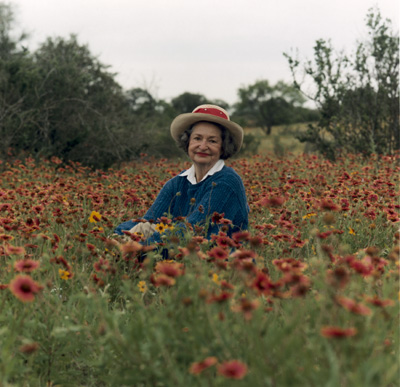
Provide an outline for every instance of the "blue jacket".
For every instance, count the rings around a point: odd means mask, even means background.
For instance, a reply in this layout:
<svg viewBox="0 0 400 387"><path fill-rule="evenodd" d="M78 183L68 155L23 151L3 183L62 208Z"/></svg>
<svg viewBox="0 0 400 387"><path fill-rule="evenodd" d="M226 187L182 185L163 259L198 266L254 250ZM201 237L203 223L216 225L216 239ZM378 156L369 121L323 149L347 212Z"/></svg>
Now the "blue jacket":
<svg viewBox="0 0 400 387"><path fill-rule="evenodd" d="M171 213L173 218L180 217L186 217L186 220L193 225L204 226L206 221L214 212L220 213L224 213L224 218L228 219L232 221L232 226L229 230L228 235L240 230L244 230L248 228L248 218L249 208L243 183L239 175L230 167L224 166L221 171L215 173L199 183L195 184L191 184L187 178L179 175L166 182L153 204L142 219L156 221L161 217ZM119 225L114 232L122 236L122 230L128 230L138 224L132 221L128 221ZM221 226L210 223L208 228L207 237L209 238L211 234L217 234ZM149 243L161 241L160 234L157 232L146 241Z"/></svg>

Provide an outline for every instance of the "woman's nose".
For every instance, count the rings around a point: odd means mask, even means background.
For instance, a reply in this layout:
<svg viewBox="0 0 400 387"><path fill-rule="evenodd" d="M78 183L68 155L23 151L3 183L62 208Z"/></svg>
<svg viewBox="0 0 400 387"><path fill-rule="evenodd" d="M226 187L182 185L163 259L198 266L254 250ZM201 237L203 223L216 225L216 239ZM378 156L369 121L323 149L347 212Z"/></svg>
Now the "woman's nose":
<svg viewBox="0 0 400 387"><path fill-rule="evenodd" d="M199 146L202 150L203 149L207 148L207 142L204 140L200 142Z"/></svg>

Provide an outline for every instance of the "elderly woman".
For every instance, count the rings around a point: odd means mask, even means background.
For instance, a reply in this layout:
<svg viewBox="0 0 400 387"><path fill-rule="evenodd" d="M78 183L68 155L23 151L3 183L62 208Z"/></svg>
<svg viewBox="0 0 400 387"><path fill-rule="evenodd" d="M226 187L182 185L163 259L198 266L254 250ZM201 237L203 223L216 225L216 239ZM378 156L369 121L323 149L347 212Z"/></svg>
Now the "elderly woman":
<svg viewBox="0 0 400 387"><path fill-rule="evenodd" d="M189 168L165 183L153 204L143 218L147 223L129 221L121 224L115 229L115 233L122 235L124 230L132 232L142 232L147 239L147 243L160 242L161 238L154 225L163 216L170 215L174 218L185 217L187 222L194 226L203 226L207 233L206 238L219 232L220 225L213 223L210 219L214 212L223 213L225 218L232 222L229 228L228 236L234 232L248 228L248 218L249 208L243 183L240 177L232 168L225 166L224 161L239 151L243 140L243 129L237 124L231 121L227 112L219 106L211 105L201 105L194 109L192 113L181 114L174 119L170 128L172 137L187 154L194 164Z"/></svg>

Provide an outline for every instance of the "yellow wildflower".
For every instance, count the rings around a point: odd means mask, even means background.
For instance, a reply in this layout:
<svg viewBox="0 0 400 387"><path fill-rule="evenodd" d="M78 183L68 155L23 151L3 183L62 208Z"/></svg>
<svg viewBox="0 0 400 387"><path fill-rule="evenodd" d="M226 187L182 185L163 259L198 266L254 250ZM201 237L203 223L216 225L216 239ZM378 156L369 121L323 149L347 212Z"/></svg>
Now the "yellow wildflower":
<svg viewBox="0 0 400 387"><path fill-rule="evenodd" d="M64 280L69 280L72 276L70 272L62 269L59 269L59 274L61 279Z"/></svg>
<svg viewBox="0 0 400 387"><path fill-rule="evenodd" d="M90 216L89 219L90 223L95 223L101 220L101 214L95 211L92 211Z"/></svg>
<svg viewBox="0 0 400 387"><path fill-rule="evenodd" d="M167 228L165 224L163 223L158 223L155 227L156 231L160 233L166 232L165 231Z"/></svg>
<svg viewBox="0 0 400 387"><path fill-rule="evenodd" d="M166 229L171 230L171 232L174 228L173 224L168 224L170 225L166 225Z"/></svg>
<svg viewBox="0 0 400 387"><path fill-rule="evenodd" d="M312 217L318 215L315 213L310 213L306 214L306 215L301 218L303 219L308 219Z"/></svg>
<svg viewBox="0 0 400 387"><path fill-rule="evenodd" d="M354 228L353 230L350 226L349 229L349 234L354 235L356 235L356 232L354 230Z"/></svg>
<svg viewBox="0 0 400 387"><path fill-rule="evenodd" d="M213 273L212 277L212 281L218 285L220 284L219 278L218 274L214 273Z"/></svg>
<svg viewBox="0 0 400 387"><path fill-rule="evenodd" d="M137 283L137 287L138 287L140 292L143 293L144 293L148 290L147 285L145 281L139 281L138 285Z"/></svg>

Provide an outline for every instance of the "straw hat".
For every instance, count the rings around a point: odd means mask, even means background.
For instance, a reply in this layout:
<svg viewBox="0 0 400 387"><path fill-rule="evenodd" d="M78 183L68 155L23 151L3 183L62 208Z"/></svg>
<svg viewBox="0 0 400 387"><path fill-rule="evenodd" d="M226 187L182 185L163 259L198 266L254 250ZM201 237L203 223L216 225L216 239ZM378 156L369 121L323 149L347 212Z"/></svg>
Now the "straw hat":
<svg viewBox="0 0 400 387"><path fill-rule="evenodd" d="M179 141L181 135L194 124L201 121L205 121L221 125L229 131L233 139L238 152L239 151L243 141L243 130L241 126L230 120L229 116L226 110L216 105L204 104L195 108L192 113L187 113L179 115L172 121L170 131L171 129L171 134L175 141Z"/></svg>

